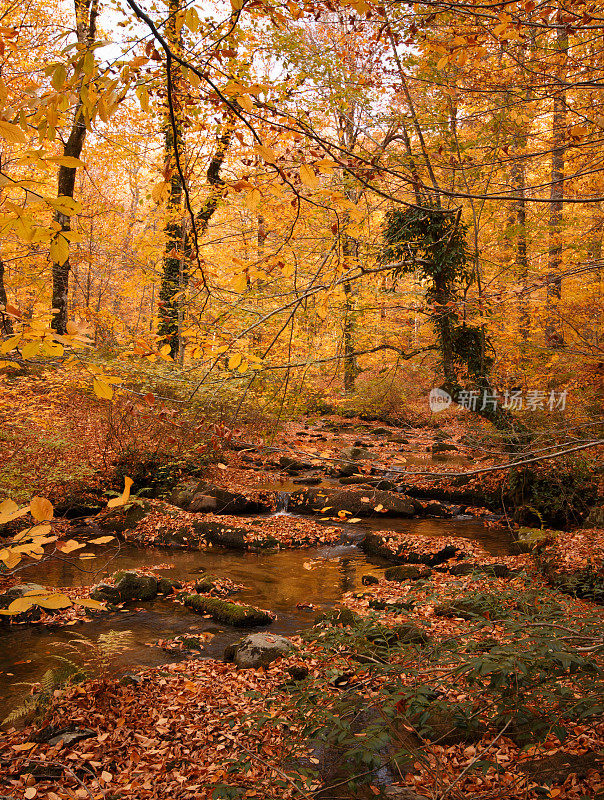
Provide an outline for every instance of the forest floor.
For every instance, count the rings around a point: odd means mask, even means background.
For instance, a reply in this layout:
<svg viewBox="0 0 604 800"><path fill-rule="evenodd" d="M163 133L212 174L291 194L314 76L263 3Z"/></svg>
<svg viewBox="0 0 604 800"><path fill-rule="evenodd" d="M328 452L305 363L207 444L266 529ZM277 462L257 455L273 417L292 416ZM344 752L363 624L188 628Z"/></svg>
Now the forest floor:
<svg viewBox="0 0 604 800"><path fill-rule="evenodd" d="M507 461L507 455L476 426L455 418L440 426L398 425L334 416L288 423L267 443L252 428L234 435L212 427L213 443L201 451L204 467L189 475L190 454L172 476L173 486L160 500L145 501L139 520L125 523L128 508L110 514L102 510L109 475L130 474L117 435L119 420L104 418L84 392L76 405L58 389L51 396L33 381L14 390L26 399L0 442L4 455L0 485L9 485L19 472L23 492L33 484L74 518L54 520L55 535L80 541L106 531L144 547L159 544L205 550L241 531L236 547L257 551L337 542L343 524L349 529L371 517L373 546L380 552L371 581L344 595L339 607L291 639L292 650L263 667L243 670L231 663L193 656L124 678L108 674L57 690L45 717L22 727L5 727L0 734L0 795L17 799L168 800L302 797L419 800L516 800L604 798L604 745L601 605L589 599L604 581L604 529L577 527L562 535L546 527L521 553L491 555L478 542L453 536L425 537L394 529L390 515L406 497L414 517L452 519L463 513L508 536L519 528L505 502L507 471L477 471ZM57 625L92 618L89 610L72 608L14 620L13 625ZM252 508L275 509L286 494L305 509L304 516L257 517ZM209 590L210 597L225 597L233 586L224 584ZM215 508L190 511L194 498ZM402 572L385 574L388 560ZM86 591L69 589L70 596L81 597ZM18 579L3 578L4 590ZM141 431L148 412L141 407ZM1 401L11 406L10 390Z"/></svg>

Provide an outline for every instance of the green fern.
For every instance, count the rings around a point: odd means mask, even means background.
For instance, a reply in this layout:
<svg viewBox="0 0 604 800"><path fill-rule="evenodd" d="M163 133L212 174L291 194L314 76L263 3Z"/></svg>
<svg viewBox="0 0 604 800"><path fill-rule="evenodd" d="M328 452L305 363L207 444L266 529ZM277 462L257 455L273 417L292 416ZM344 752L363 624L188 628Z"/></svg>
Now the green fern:
<svg viewBox="0 0 604 800"><path fill-rule="evenodd" d="M109 631L99 636L96 642L84 636L77 636L66 642L53 643L56 647L60 648L70 656L55 653L52 658L58 665L50 668L43 674L38 684L24 683L16 683L12 685L25 685L38 689L35 693L28 697L3 720L2 724L11 724L29 715L38 716L48 709L56 691L77 683L81 683L94 675L107 674L110 670L111 659L129 648L133 642L133 634L131 630L121 631Z"/></svg>

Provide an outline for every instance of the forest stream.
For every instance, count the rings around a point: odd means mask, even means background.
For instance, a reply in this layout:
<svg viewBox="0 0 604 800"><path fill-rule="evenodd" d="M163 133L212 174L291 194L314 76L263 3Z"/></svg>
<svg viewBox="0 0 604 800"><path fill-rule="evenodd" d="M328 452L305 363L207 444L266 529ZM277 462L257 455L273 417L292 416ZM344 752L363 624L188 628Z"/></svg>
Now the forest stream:
<svg viewBox="0 0 604 800"><path fill-rule="evenodd" d="M118 550L99 546L96 558L85 563L69 557L44 564L29 566L21 572L21 581L39 583L49 588L89 586L117 570L162 567L160 573L177 580L193 580L204 571L246 585L234 598L276 613L276 619L270 626L270 632L289 636L311 626L317 613L336 604L345 593L362 589L362 576L383 569L388 563L364 553L357 544L368 530L388 529L432 537L455 536L477 541L493 556L509 555L511 539L503 527L489 527L471 516L451 519L388 519L363 520L363 525L339 525L343 531L340 543L320 547L257 553L220 548L203 551L166 550L155 548L141 548L121 543ZM170 599L158 597L154 601L136 604L120 611L93 615L92 620L69 627L46 625L14 626L2 634L3 646L0 653L0 715L3 719L30 690L22 683L37 682L48 668L56 665L55 655L66 654L58 645L81 636L99 645L110 631L123 632L123 643L128 649L105 664L105 668L115 673L141 666L155 666L181 659L183 654L163 651L155 642L186 634L212 633L199 657L222 659L226 645L246 635L244 629L224 627L191 611ZM279 515L295 517L280 510Z"/></svg>

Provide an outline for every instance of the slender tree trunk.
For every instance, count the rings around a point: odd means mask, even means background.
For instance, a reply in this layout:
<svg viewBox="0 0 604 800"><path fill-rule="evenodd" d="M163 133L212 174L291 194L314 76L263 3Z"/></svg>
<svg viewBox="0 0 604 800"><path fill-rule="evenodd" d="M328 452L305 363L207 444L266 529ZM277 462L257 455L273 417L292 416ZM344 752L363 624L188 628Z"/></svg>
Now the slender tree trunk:
<svg viewBox="0 0 604 800"><path fill-rule="evenodd" d="M178 164L183 157L184 129L181 105L182 95L182 71L176 62L170 61L167 68L168 100L164 132L165 152L165 168L169 183L169 191L166 211L164 264L160 292L158 333L170 347L170 355L176 361L179 356L180 347L181 291L188 282L188 264L184 264L184 252L187 247L183 203L184 186ZM182 6L181 0L169 0L169 15L165 28L166 38L173 52L179 54L181 47L181 37L177 27L177 16Z"/></svg>
<svg viewBox="0 0 604 800"><path fill-rule="evenodd" d="M14 331L12 321L10 317L0 309L0 335L12 335ZM5 268L4 263L0 258L0 304L5 310L8 303L4 280Z"/></svg>
<svg viewBox="0 0 604 800"><path fill-rule="evenodd" d="M350 393L354 391L356 378L359 372L355 354L357 305L357 288L349 282L344 282L345 302L345 311L343 331L344 369L344 386L345 392ZM353 259L358 259L358 241L344 234L343 253L345 261L349 262Z"/></svg>
<svg viewBox="0 0 604 800"><path fill-rule="evenodd" d="M70 264L69 255L64 262L54 261L52 267L52 309L54 309L51 327L60 334L65 334L67 325ZM98 0L75 0L75 12L78 43L86 48L85 52L91 52L96 33L96 20L98 13ZM87 129L80 86L80 91L74 114L74 122L69 136L63 148L63 155L76 158L80 157L84 143ZM58 170L57 193L58 197L74 197L76 174L76 168L61 165ZM60 228L58 235L69 232L71 228L69 216L57 210L54 217Z"/></svg>
<svg viewBox="0 0 604 800"><path fill-rule="evenodd" d="M523 340L527 340L530 332L530 315L528 305L528 276L529 268L526 226L525 167L523 161L515 161L512 165L512 189L517 198L514 204L515 220L515 260L517 275L522 287L518 302L518 322L520 334Z"/></svg>
<svg viewBox="0 0 604 800"><path fill-rule="evenodd" d="M562 247L561 238L564 195L565 144L567 122L566 91L562 86L556 91L553 100L552 135L553 144L552 151L549 232L546 321L545 332L547 344L552 347L564 346L564 335L560 324L558 308L562 290L562 279L560 273L562 258ZM568 32L558 27L557 36L557 48L565 59L560 71L562 84L566 75L566 58L568 51Z"/></svg>

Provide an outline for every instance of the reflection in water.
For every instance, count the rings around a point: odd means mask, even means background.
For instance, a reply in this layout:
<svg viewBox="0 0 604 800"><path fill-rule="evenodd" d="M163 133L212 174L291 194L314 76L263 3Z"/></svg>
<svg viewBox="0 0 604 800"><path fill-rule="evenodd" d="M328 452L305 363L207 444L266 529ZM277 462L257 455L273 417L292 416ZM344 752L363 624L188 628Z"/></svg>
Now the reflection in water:
<svg viewBox="0 0 604 800"><path fill-rule="evenodd" d="M127 545L112 549L100 548L95 559L80 562L77 555L22 570L20 577L23 582L36 582L50 588L89 586L119 569L162 566L161 572L175 579L194 580L203 570L248 586L236 598L276 612L277 618L269 629L288 636L312 624L314 613L295 606L310 603L319 608L331 607L346 592L360 589L362 576L385 564L365 556L354 544L367 529L390 529L430 536L455 535L477 540L496 555L509 553L509 538L505 531L486 528L475 520L380 519L364 520L362 525L343 525L344 534L340 544L311 549L252 554L215 548L204 552L140 549ZM224 629L169 599L159 598L153 602L139 604L140 612L131 606L120 612L92 615L92 622L54 629L49 626L12 627L0 633L0 720L27 692L27 687L14 685L20 681L37 681L49 667L54 665L55 643L68 641L75 635L84 635L94 642L109 631L132 631L132 647L115 660L126 669L141 665L154 666L173 661L175 656L149 645L160 639L171 638L179 634L210 632L215 634L203 651L205 657L222 658L225 646L243 635L242 629ZM313 569L304 569L303 563L313 562Z"/></svg>

